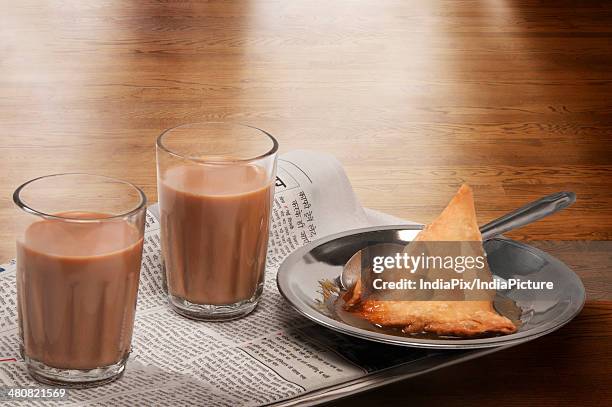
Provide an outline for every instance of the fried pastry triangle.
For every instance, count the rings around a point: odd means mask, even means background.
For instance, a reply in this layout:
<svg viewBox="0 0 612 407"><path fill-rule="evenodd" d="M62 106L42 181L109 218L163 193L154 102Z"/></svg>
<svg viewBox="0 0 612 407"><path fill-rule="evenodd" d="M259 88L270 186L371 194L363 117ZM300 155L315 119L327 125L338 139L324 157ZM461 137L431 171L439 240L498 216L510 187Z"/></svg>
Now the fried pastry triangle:
<svg viewBox="0 0 612 407"><path fill-rule="evenodd" d="M354 287L343 296L346 310L376 325L401 328L406 333L433 333L438 335L466 337L490 334L508 334L516 331L515 325L507 318L498 314L493 307L492 301L480 300L445 301L385 301L362 298L362 281L358 280ZM414 240L421 241L483 241L477 224L472 189L464 183L437 219L423 229ZM492 278L489 271L487 278Z"/></svg>

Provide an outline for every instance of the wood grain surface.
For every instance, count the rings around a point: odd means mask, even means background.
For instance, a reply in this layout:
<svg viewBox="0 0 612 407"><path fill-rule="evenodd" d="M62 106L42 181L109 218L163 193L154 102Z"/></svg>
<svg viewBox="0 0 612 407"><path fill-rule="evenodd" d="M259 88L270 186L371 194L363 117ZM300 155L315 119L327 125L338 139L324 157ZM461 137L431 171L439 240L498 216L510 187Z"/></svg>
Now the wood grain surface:
<svg viewBox="0 0 612 407"><path fill-rule="evenodd" d="M539 196L561 190L575 190L579 199L571 209L510 234L520 240L604 241L612 239L612 3L601 1L385 1L345 0L179 1L0 1L0 260L14 257L14 229L11 222L16 213L10 197L15 187L32 177L66 171L92 172L123 178L142 186L151 201L156 201L154 140L163 129L188 121L229 120L249 123L270 131L281 142L281 152L299 148L330 152L342 162L363 205L424 223L436 216L462 181L474 185L479 219L483 223ZM399 403L511 405L571 403L610 404L612 303L591 301L581 317L557 334L486 358L352 399L342 405L381 405ZM610 299L610 251L599 249L594 271L578 270L588 283L590 299Z"/></svg>
<svg viewBox="0 0 612 407"><path fill-rule="evenodd" d="M587 305L579 316L568 325L554 333L530 342L477 359L449 367L333 403L339 407L376 405L393 406L446 406L450 407L481 406L607 406L612 398L612 389L610 382L612 369L612 302L596 302Z"/></svg>

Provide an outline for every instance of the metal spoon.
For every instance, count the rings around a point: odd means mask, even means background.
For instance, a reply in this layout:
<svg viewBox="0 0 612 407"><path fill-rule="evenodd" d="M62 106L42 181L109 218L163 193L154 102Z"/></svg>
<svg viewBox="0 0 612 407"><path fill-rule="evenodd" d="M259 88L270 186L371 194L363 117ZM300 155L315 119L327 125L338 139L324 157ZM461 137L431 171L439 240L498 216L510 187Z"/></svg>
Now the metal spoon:
<svg viewBox="0 0 612 407"><path fill-rule="evenodd" d="M501 234L534 222L557 212L569 206L575 202L577 196L572 192L559 192L544 197L523 206L509 213L482 226L480 229L483 241L489 240ZM363 249L353 255L346 264L339 279L341 284L342 288L347 289L353 286L361 274L361 255ZM398 252L398 244L394 243L383 243L378 250L382 252L387 250L391 256Z"/></svg>

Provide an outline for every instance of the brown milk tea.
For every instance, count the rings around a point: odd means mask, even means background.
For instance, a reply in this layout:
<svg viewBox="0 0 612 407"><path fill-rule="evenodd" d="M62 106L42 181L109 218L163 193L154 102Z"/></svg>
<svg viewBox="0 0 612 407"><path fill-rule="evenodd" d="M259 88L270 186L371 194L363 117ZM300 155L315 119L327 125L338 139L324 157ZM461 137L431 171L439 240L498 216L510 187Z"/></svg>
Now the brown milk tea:
<svg viewBox="0 0 612 407"><path fill-rule="evenodd" d="M159 194L162 229L162 248L164 255L169 293L197 304L224 305L250 299L262 284L265 265L269 228L269 216L273 193L273 185L263 168L250 164L222 165L198 164L171 167L161 175Z"/></svg>
<svg viewBox="0 0 612 407"><path fill-rule="evenodd" d="M115 364L127 356L130 350L140 271L143 240L135 227L123 220L83 223L43 220L32 223L27 229L23 240L17 242L18 256L17 271L18 309L25 356L55 367L65 369L90 369ZM57 215L84 218L102 218L104 214L81 212L71 212Z"/></svg>

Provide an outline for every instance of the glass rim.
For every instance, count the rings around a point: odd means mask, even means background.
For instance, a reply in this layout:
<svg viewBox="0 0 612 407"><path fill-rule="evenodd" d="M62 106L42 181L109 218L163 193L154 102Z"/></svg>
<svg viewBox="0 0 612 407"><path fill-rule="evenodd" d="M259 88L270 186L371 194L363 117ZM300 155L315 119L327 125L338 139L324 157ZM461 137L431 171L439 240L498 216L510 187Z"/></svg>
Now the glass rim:
<svg viewBox="0 0 612 407"><path fill-rule="evenodd" d="M132 215L146 207L147 199L142 189L127 181L107 176L89 173L71 172L66 173L61 173L46 175L34 178L20 185L13 193L13 202L22 210L27 213L41 217L45 219L60 220L78 223L90 223L117 219ZM137 191L139 198L139 203L134 207L120 214L102 217L95 217L86 219L68 216L61 216L47 213L33 208L22 200L20 194L27 186L39 180L56 177L71 176L71 175L84 176L100 178L120 184L126 185Z"/></svg>
<svg viewBox="0 0 612 407"><path fill-rule="evenodd" d="M171 127L165 130L157 137L156 144L158 148L173 156L199 163L206 164L206 163L215 164L247 163L273 155L277 152L279 146L278 142L271 134L264 130L254 126L238 122L224 121L201 121L199 122L195 122L185 123ZM197 125L211 125L213 124L219 124L246 127L256 130L262 133L273 143L271 148L266 152L257 156L245 158L221 159L218 157L211 156L210 159L206 158L190 156L178 153L165 146L163 142L163 138L174 130L185 127Z"/></svg>

